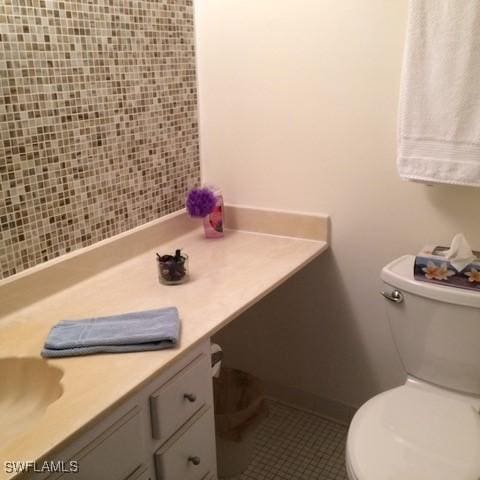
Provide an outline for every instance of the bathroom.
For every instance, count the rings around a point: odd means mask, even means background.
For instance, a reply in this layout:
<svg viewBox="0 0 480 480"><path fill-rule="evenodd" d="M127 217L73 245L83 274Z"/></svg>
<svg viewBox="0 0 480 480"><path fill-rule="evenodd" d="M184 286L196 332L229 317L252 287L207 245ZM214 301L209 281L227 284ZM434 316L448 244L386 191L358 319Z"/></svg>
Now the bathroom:
<svg viewBox="0 0 480 480"><path fill-rule="evenodd" d="M74 255L95 247L164 218L170 219L185 207L185 195L196 185L214 185L221 188L225 204L267 211L328 216L327 250L290 263L280 282L262 284L265 271L273 268L269 247L250 253L253 266L244 273L263 287L246 302L228 275L233 269L214 264L224 258L242 267L222 249L229 238L206 240L206 253L195 243L176 243L189 254L192 281L180 286L162 286L155 305L140 292L137 311L177 304L180 314L190 312L189 298L202 313L220 309L237 296L234 320L214 330L212 339L223 348L224 364L253 374L261 380L269 400L270 414L258 428L263 435L277 421L284 449L264 448L240 479L347 479L344 458L348 423L361 405L380 393L404 384L406 377L386 318L380 273L384 265L405 254L415 255L427 244L447 245L461 231L475 249L480 250L479 191L476 187L441 184L432 186L400 178L397 168L399 102L409 6L408 0L259 0L110 0L4 0L0 6L0 53L2 85L0 164L0 221L1 309L0 357L31 356L31 350L63 316L66 307L51 304L48 328L29 313L19 319L20 333L13 333L13 315L41 303L57 301L63 289L86 288L92 268ZM75 294L68 303L90 304L69 309L67 314L83 318L134 311L133 304L117 309L114 304L93 308L105 298L117 299L103 279L88 299ZM94 362L104 362L98 371L109 372L108 356L119 370L126 356L132 372L146 366L135 355L167 356L175 349L141 354L103 355L57 360L71 366L79 376L87 377ZM26 456L18 445L1 451L0 479L15 478L6 471L5 461L34 460L36 435L25 436ZM208 270L210 291L190 293L206 264L220 270L216 286L214 272ZM71 278L48 274L45 264L59 269L66 257L76 269ZM112 271L131 261L126 250L141 253L128 245L118 265L110 265L101 251L94 260ZM335 449L323 448L314 438L329 433L335 437ZM54 411L63 397L68 401L69 372L64 370L64 394L45 411ZM93 421L79 420L67 428L87 431ZM101 422L100 407L91 406L84 412ZM182 346L190 340L187 324L182 323ZM157 284L155 259L151 258L153 284ZM58 434L59 444L68 449L68 439ZM40 453L56 451L52 441ZM131 276L136 279L140 268L132 264ZM460 5L472 6L473 0L461 0ZM132 381L121 394L136 388ZM51 431L62 431L60 420ZM165 242L175 243L173 231ZM34 278L47 278L41 286ZM196 228L199 220L187 219ZM264 447L276 442L266 438Z"/></svg>

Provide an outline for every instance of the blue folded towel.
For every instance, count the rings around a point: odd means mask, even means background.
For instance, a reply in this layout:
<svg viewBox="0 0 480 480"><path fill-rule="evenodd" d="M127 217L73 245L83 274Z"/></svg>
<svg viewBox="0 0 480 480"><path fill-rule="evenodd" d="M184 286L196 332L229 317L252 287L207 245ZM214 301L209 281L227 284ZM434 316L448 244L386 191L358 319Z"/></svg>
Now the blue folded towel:
<svg viewBox="0 0 480 480"><path fill-rule="evenodd" d="M130 313L119 315L79 320L63 320L53 327L50 331L41 354L44 357L61 357L105 353L144 351L157 350L175 347L179 339L180 323L177 308L173 307Z"/></svg>

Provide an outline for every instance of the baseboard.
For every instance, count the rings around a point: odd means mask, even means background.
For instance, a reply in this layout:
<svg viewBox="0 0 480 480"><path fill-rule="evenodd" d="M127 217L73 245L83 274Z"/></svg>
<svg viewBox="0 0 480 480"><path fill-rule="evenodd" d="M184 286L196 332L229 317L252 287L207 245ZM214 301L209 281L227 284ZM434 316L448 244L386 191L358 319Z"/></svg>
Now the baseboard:
<svg viewBox="0 0 480 480"><path fill-rule="evenodd" d="M268 382L264 382L265 390L266 395L274 400L278 400L293 407L303 409L332 420L348 426L356 411L355 407L333 400L318 396L314 394L292 387Z"/></svg>

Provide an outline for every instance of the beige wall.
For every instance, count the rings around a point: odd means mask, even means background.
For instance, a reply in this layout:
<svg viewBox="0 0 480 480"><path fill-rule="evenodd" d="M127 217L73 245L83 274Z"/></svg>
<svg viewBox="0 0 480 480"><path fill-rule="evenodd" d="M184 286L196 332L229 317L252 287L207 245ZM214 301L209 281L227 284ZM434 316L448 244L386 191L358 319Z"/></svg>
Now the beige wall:
<svg viewBox="0 0 480 480"><path fill-rule="evenodd" d="M355 406L371 396L404 380L385 319L378 275L383 264L401 254L415 252L426 242L448 242L457 231L463 231L474 245L480 248L479 190L459 187L430 187L401 181L395 170L397 96L406 16L406 0L196 0L196 19L203 179L222 186L227 202L242 204L331 214L333 231L331 251L239 319L221 337L231 362L254 370L265 379Z"/></svg>

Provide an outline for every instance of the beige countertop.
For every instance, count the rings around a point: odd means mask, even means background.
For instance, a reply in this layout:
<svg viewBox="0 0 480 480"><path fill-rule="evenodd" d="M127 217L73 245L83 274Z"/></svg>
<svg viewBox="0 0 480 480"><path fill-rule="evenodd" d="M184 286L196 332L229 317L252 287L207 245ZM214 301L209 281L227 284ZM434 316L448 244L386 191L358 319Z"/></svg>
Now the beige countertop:
<svg viewBox="0 0 480 480"><path fill-rule="evenodd" d="M0 284L0 301L3 305L3 315L0 319L0 357L38 357L49 329L60 320L107 315L172 306L178 307L182 323L181 341L178 348L152 352L96 355L52 360L47 362L62 369L64 373L61 381L64 392L28 430L0 444L0 479L10 478L2 469L5 460L37 460L63 445L160 372L203 339L207 338L245 310L326 249L328 238L328 217L319 215L304 215L234 207L228 207L229 225L240 230L227 230L224 238L206 240L198 225L180 213L102 244L101 249L93 247L37 269L29 276L28 272ZM171 252L180 247L190 256L190 280L183 285L167 286L158 282L155 252ZM150 235L156 236L157 241L142 241ZM104 258L117 256L107 263ZM79 275L79 264L85 273ZM135 253L130 257L126 254L129 250ZM44 287L33 288L40 282ZM140 241L145 248L138 247Z"/></svg>

